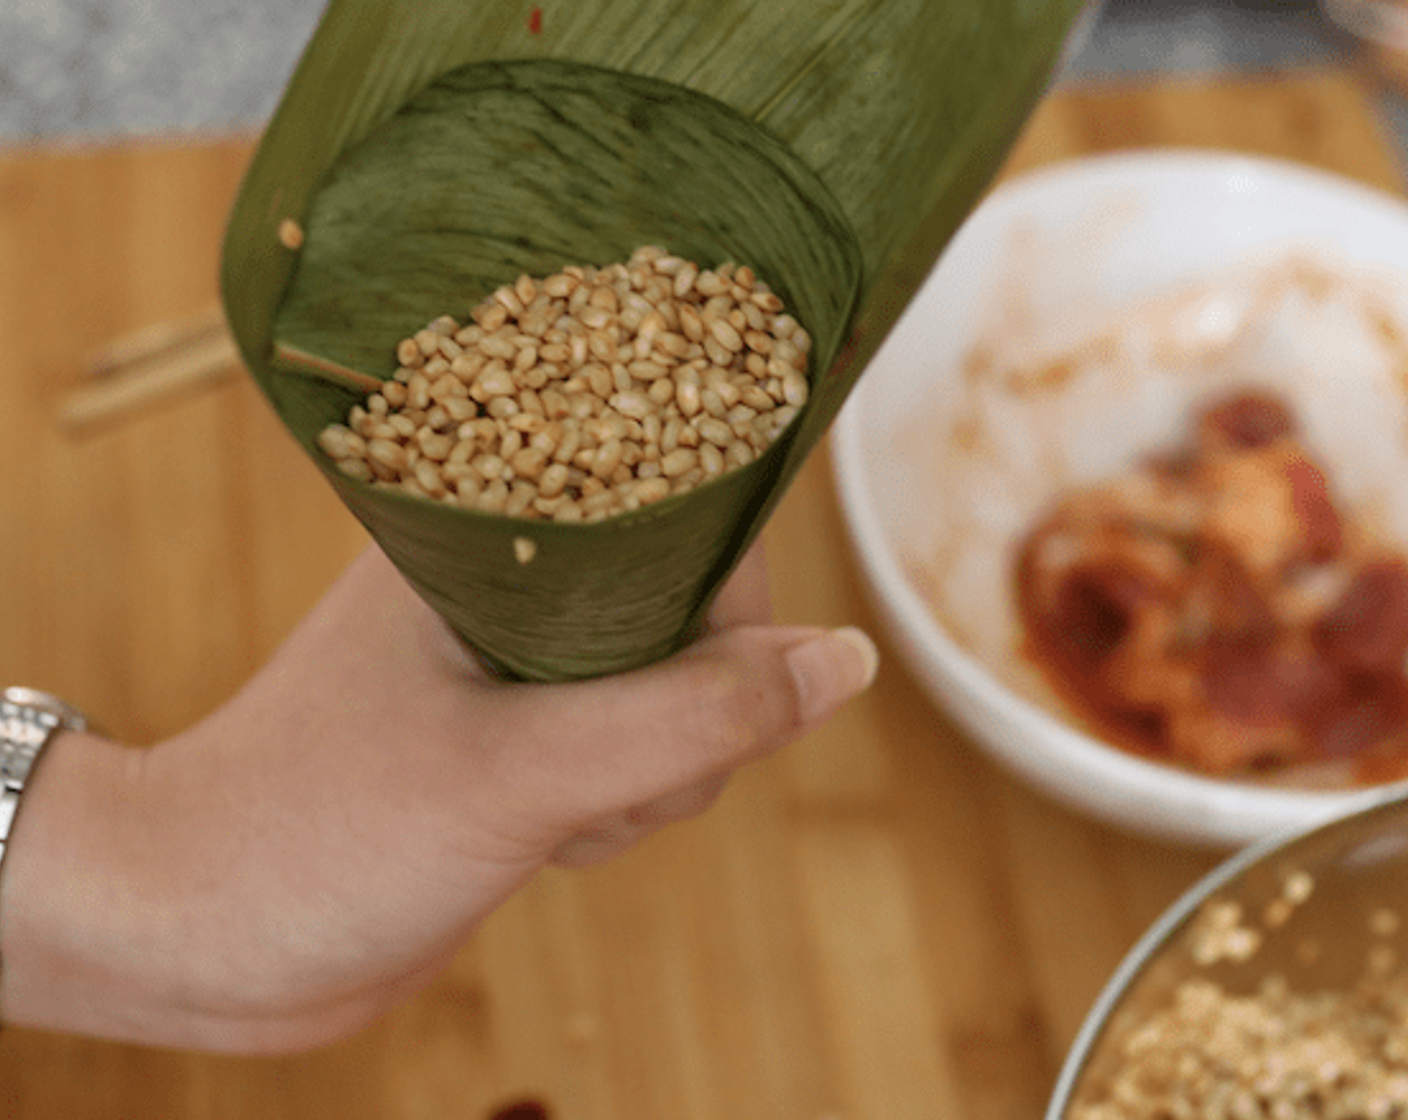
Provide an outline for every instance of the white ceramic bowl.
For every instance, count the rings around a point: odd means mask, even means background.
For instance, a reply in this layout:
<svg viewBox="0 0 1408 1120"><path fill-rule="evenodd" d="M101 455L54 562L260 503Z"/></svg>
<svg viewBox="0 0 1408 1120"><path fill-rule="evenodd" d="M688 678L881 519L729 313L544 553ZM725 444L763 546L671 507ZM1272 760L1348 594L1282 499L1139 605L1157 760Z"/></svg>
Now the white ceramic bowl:
<svg viewBox="0 0 1408 1120"><path fill-rule="evenodd" d="M1237 846L1349 808L1373 795L1322 774L1263 781L1220 780L1136 757L1085 733L1022 654L1010 582L1015 545L1041 509L1064 487L1105 478L1180 435L1189 407L1220 387L1252 382L1270 387L1291 404L1341 500L1389 541L1408 542L1408 206L1398 199L1298 165L1212 152L1125 153L1071 162L1015 179L991 195L960 231L858 384L832 431L835 482L856 554L883 623L920 685L1001 763L1049 795L1104 822L1148 835L1219 846Z"/></svg>

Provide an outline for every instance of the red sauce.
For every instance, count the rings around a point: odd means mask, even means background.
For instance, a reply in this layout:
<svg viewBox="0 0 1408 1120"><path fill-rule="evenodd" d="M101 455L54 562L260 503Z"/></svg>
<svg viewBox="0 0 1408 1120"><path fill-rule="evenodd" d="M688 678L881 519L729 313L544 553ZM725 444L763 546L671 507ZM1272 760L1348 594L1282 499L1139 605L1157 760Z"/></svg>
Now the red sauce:
<svg viewBox="0 0 1408 1120"><path fill-rule="evenodd" d="M1249 773L1333 760L1355 759L1362 782L1408 774L1408 560L1354 533L1322 469L1300 441L1297 421L1285 404L1264 392L1242 392L1210 404L1199 413L1184 444L1161 451L1123 479L1067 495L1024 540L1016 575L1017 599L1031 656L1065 698L1110 740L1132 751L1216 774Z"/></svg>

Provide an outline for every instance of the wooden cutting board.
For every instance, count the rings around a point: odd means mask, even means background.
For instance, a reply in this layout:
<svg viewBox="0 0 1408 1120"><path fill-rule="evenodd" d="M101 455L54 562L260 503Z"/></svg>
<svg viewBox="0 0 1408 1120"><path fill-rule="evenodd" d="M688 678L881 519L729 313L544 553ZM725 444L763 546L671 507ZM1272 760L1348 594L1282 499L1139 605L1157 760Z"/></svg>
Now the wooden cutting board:
<svg viewBox="0 0 1408 1120"><path fill-rule="evenodd" d="M270 1061L191 1056L13 1030L0 1034L0 1116L32 1120L115 1118L258 1120L477 1120L519 1096L543 1100L558 1120L1007 1120L1039 1117L1061 1060L1094 996L1139 933L1215 859L1126 837L1076 818L1000 774L923 698L891 655L874 690L805 743L738 778L716 809L602 870L546 874L494 916L429 992L357 1038L323 1052ZM33 683L74 699L116 737L149 744L185 726L234 692L365 541L243 376L228 377L74 434L56 420L84 379L85 355L124 333L212 305L221 225L252 145L244 140L0 154L0 371L8 438L0 446L0 584L10 589L0 612L0 681ZM1058 92L1034 116L1007 173L1082 154L1129 147L1195 145L1281 155L1400 191L1400 165L1355 74L1329 71L1235 82L1197 81ZM875 626L845 546L822 451L810 463L768 529L780 616L790 620Z"/></svg>

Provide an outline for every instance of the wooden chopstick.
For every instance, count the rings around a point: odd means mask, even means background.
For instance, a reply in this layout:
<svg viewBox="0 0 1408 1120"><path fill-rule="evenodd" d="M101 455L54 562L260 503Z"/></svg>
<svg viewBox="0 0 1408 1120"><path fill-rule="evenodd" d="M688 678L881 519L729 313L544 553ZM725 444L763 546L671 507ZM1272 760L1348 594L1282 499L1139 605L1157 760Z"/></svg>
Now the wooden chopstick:
<svg viewBox="0 0 1408 1120"><path fill-rule="evenodd" d="M55 418L60 428L75 435L132 417L169 398L220 383L239 369L241 357L224 323L223 314L218 307L190 319L158 324L116 341L89 357L83 382L61 401Z"/></svg>
<svg viewBox="0 0 1408 1120"><path fill-rule="evenodd" d="M91 354L87 361L86 376L96 379L123 372L134 364L156 359L162 355L178 351L190 343L204 339L215 333L225 333L225 319L221 307L215 305L197 315L182 319L157 323L127 335Z"/></svg>

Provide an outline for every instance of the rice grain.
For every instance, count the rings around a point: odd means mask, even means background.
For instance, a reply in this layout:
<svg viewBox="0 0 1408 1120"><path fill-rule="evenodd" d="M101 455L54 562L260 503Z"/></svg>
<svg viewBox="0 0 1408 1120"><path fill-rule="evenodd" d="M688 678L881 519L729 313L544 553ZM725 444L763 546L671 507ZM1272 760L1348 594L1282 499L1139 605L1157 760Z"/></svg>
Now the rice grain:
<svg viewBox="0 0 1408 1120"><path fill-rule="evenodd" d="M541 280L522 275L473 309L468 324L442 315L395 345L396 372L376 392L318 435L318 447L350 478L485 512L566 522L601 520L684 492L754 461L795 418L810 394L806 371L811 339L752 269L725 264L711 270L647 245L624 263L604 267L570 266Z"/></svg>

